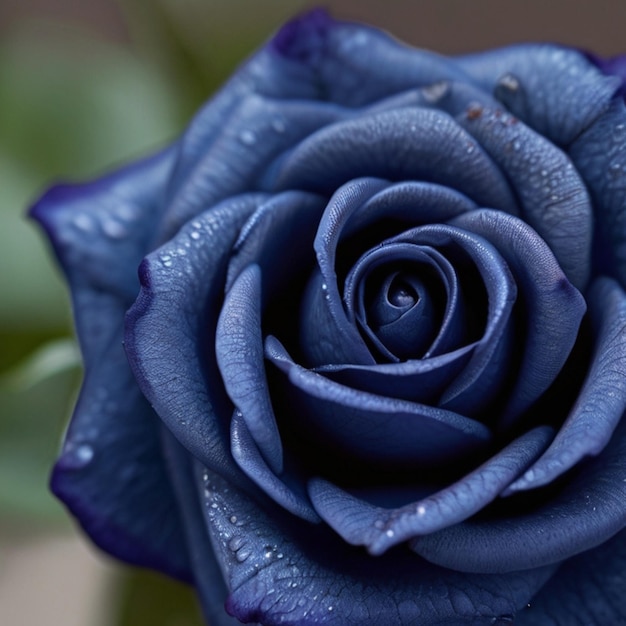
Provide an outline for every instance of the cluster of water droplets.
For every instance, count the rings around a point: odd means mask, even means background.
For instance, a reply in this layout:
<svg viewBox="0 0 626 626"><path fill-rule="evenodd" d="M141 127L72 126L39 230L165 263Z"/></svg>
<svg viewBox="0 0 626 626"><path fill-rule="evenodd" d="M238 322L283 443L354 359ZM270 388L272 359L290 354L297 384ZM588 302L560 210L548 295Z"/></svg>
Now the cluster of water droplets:
<svg viewBox="0 0 626 626"><path fill-rule="evenodd" d="M75 229L84 234L92 234L99 237L103 236L112 240L122 240L129 236L132 231L134 224L141 218L141 209L136 205L131 203L119 201L114 206L108 207L106 211L79 211L72 216L72 225Z"/></svg>
<svg viewBox="0 0 626 626"><path fill-rule="evenodd" d="M283 615L275 615L275 621L292 621L291 612L297 609L311 623L322 622L322 615L335 611L338 601L329 597L326 589L316 587L319 583L312 577L304 576L299 566L289 555L289 541L287 540L284 548L269 540L265 532L260 510L259 516L234 511L231 502L240 502L240 495L235 493L228 487L214 484L214 479L206 470L203 474L203 486L206 511L213 530L212 536L217 543L222 554L231 565L229 569L234 578L237 578L237 567L244 567L246 572L259 572L280 561L280 567L275 567L256 579L256 585L264 585L262 593L262 603L272 607L279 606L285 611ZM289 594L297 589L297 595ZM249 578L249 573L244 575L245 580ZM252 503L246 502L249 508Z"/></svg>

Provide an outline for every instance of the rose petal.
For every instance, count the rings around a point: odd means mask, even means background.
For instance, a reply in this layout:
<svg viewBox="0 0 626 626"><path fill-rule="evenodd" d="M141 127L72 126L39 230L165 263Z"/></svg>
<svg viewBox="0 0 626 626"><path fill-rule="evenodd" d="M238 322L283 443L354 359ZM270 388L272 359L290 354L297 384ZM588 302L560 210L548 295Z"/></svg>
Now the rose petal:
<svg viewBox="0 0 626 626"><path fill-rule="evenodd" d="M359 24L335 21L321 10L308 12L289 22L279 31L270 45L278 60L291 61L278 66L275 71L283 70L291 79L294 74L307 86L314 85L317 90L317 97L352 107L362 106L408 89L427 86L443 80L467 80L466 76L448 58L429 51L415 49L402 44L382 31Z"/></svg>
<svg viewBox="0 0 626 626"><path fill-rule="evenodd" d="M578 288L583 289L589 280L593 221L593 213L586 187L567 156L542 136L509 115L498 110L470 109L461 123L481 144L486 151L507 175L519 197L522 209L521 216L547 242L568 278Z"/></svg>
<svg viewBox="0 0 626 626"><path fill-rule="evenodd" d="M602 545L569 560L560 567L557 573L541 590L533 599L529 607L520 613L516 623L520 626L560 626L564 624L620 624L626 615L626 597L623 592L626 584L626 531L622 531L613 538Z"/></svg>
<svg viewBox="0 0 626 626"><path fill-rule="evenodd" d="M579 326L587 306L582 296L567 280L552 253L543 240L521 220L501 212L486 210L478 210L455 218L451 223L485 237L497 248L506 260L514 275L524 308L525 334L520 347L523 355L519 371L500 418L500 428L504 429L510 427L512 420L525 410L547 390L563 367L576 340Z"/></svg>
<svg viewBox="0 0 626 626"><path fill-rule="evenodd" d="M461 457L482 450L491 437L490 430L478 422L446 410L351 389L296 364L276 338L269 336L266 340L266 357L288 377L288 383L282 392L294 397L293 414L289 418L290 422L300 424L326 444L340 449L345 454L366 460L370 464L375 462L395 466L444 464L454 459L458 462Z"/></svg>
<svg viewBox="0 0 626 626"><path fill-rule="evenodd" d="M347 319L337 283L335 269L336 247L346 215L355 210L374 194L388 185L386 181L375 179L359 179L340 188L333 194L324 213L315 238L314 245L320 271L313 273L303 297L301 309L302 313L300 346L308 362L314 365L320 365L336 362L344 362L362 364L373 364L374 359L354 324Z"/></svg>
<svg viewBox="0 0 626 626"><path fill-rule="evenodd" d="M188 453L167 430L163 428L163 445L170 478L175 490L176 500L184 527L187 545L194 547L190 552L190 560L195 584L202 588L203 593L198 594L203 614L211 626L235 626L237 622L224 611L224 603L228 594L224 578L204 524L203 513L197 491L192 458Z"/></svg>
<svg viewBox="0 0 626 626"><path fill-rule="evenodd" d="M320 232L328 232L329 240L327 244L335 246L340 239L354 234L379 221L396 221L403 231L406 227L436 222L444 222L455 216L477 208L476 203L464 195L448 187L426 182L403 181L385 186L369 198L362 206L346 203L342 205L331 200L324 225L320 228Z"/></svg>
<svg viewBox="0 0 626 626"><path fill-rule="evenodd" d="M425 535L460 522L480 511L493 501L507 485L524 471L545 449L553 434L551 429L543 427L530 432L516 440L473 471L455 483L427 497L402 507L391 509L374 506L322 479L314 478L309 482L309 493L314 506L323 519L349 543L355 545L364 545L372 555L380 555L393 546L419 535Z"/></svg>
<svg viewBox="0 0 626 626"><path fill-rule="evenodd" d="M264 355L260 305L261 299L261 281L260 268L253 264L240 274L227 294L217 323L215 345L215 354L226 392L241 414L255 444L272 471L278 474L282 471L283 450L272 407L264 366Z"/></svg>
<svg viewBox="0 0 626 626"><path fill-rule="evenodd" d="M601 545L626 526L626 422L622 421L611 441L600 456L588 462L558 491L551 495L547 503L532 511L498 519L465 522L430 535L415 539L412 544L414 550L429 561L464 572L509 572L542 566L551 563L559 563L575 555ZM520 494L519 498L529 496Z"/></svg>
<svg viewBox="0 0 626 626"><path fill-rule="evenodd" d="M47 192L31 210L31 216L43 226L51 240L72 290L76 325L86 370L80 397L66 435L64 446L51 478L51 489L65 503L97 545L119 558L138 565L152 567L184 580L190 579L188 555L168 478L165 470L156 418L135 383L122 347L124 314L139 289L136 268L152 238L162 209L162 196L172 164L174 152L170 149L115 172L97 181L81 185L60 185Z"/></svg>
<svg viewBox="0 0 626 626"><path fill-rule="evenodd" d="M571 146L570 155L576 167L587 185L596 210L595 217L597 225L594 246L594 270L618 278L623 286L626 286L626 212L623 207L626 190L626 108L621 99L616 99L607 113L595 121Z"/></svg>
<svg viewBox="0 0 626 626"><path fill-rule="evenodd" d="M277 187L281 189L296 188L325 193L330 193L349 180L367 176L377 176L395 180L425 180L452 187L483 206L492 206L516 213L516 203L506 179L477 143L447 113L423 108L407 108L373 114L329 125L305 138L286 158L277 177Z"/></svg>
<svg viewBox="0 0 626 626"><path fill-rule="evenodd" d="M209 210L187 225L172 240L146 257L141 268L142 291L127 315L126 348L134 374L143 392L170 430L185 447L208 466L226 474L234 481L242 479L241 472L232 459L228 443L228 422L232 409L223 389L213 351L203 349L207 342L213 343L228 260L228 254L246 220L265 198L256 194L234 198Z"/></svg>
<svg viewBox="0 0 626 626"><path fill-rule="evenodd" d="M496 95L515 116L555 143L565 146L571 142L605 110L620 84L619 80L605 76L579 52L573 49L545 44L523 44L460 57L454 61L474 78L481 87L489 92L496 91Z"/></svg>
<svg viewBox="0 0 626 626"><path fill-rule="evenodd" d="M572 467L587 455L597 455L603 450L626 411L626 338L624 331L626 324L626 295L617 282L601 276L594 283L587 294L594 331L594 353L584 385L578 394L576 403L549 449L528 471L524 476L510 486L509 492L534 488L551 482Z"/></svg>
<svg viewBox="0 0 626 626"><path fill-rule="evenodd" d="M389 241L411 242L446 250L445 254L453 254L456 249L464 251L476 266L487 294L487 319L484 324L484 332L478 341L468 365L444 392L438 406L467 415L481 411L495 396L506 372L506 360L512 329L511 313L517 294L517 289L507 265L497 249L482 237L450 225L432 224L409 230Z"/></svg>
<svg viewBox="0 0 626 626"><path fill-rule="evenodd" d="M258 622L268 626L297 626L314 623L336 626L361 626L374 623L412 626L416 624L467 623L492 626L527 604L554 569L546 568L503 576L479 575L470 577L434 566L407 552L385 555L374 559L347 546L323 526L295 525L291 516L258 505L218 477L206 473L200 468L197 473L207 529L222 565L230 592L226 607L229 612L245 623ZM213 593L199 581L200 595Z"/></svg>
<svg viewBox="0 0 626 626"><path fill-rule="evenodd" d="M239 412L235 412L231 424L231 450L236 461L249 478L277 503L295 515L310 522L319 522L319 517L309 502L303 483L298 485L294 472L288 470L281 476L277 476L276 472L270 468L259 452L258 447L248 428L246 423Z"/></svg>
<svg viewBox="0 0 626 626"><path fill-rule="evenodd" d="M377 337L384 332L391 342L398 346L398 350L389 356L391 361L399 361L394 355L406 352L405 359L418 358L430 358L462 347L466 332L466 311L453 266L440 252L429 246L385 242L383 246L371 249L357 262L346 279L344 301L351 319L354 315L370 339L381 351L386 350L384 342ZM367 326L363 289L369 273L385 263L390 263L396 268L402 260L405 264L405 281L415 280L425 292L420 295L418 302L391 323L387 322L384 328L375 331ZM419 278L425 267L439 278L446 296L444 311L436 312L432 294L427 293ZM423 320L423 307L428 307L429 319ZM423 341L422 349L415 349ZM387 304L390 310L398 309ZM424 326L425 320L428 327L427 332ZM415 266L424 266L419 271ZM414 275L409 273L414 267Z"/></svg>
<svg viewBox="0 0 626 626"><path fill-rule="evenodd" d="M248 266L255 264L259 266L265 279L262 296L262 306L280 296L281 290L300 272L310 267L314 258L313 241L321 215L327 202L325 198L309 193L294 191L289 191L271 197L253 214L244 226L238 239L234 246L229 263L225 291L228 292L237 276ZM284 263L287 255L290 263Z"/></svg>
<svg viewBox="0 0 626 626"><path fill-rule="evenodd" d="M300 101L285 102L255 95L239 96L237 105L225 121L219 123L219 133L211 129L211 142L203 144L203 151L195 156L196 160L188 166L190 170L177 187L173 189L167 212L161 224L160 241L165 241L176 233L180 226L214 204L243 191L263 191L273 186L273 175L267 171L273 159L301 141L319 128L346 116L348 112L335 105L327 103ZM204 137L202 123L191 125L186 136L198 133ZM185 145L200 141L192 137ZM210 106L203 115L210 113Z"/></svg>
<svg viewBox="0 0 626 626"><path fill-rule="evenodd" d="M345 386L380 395L384 395L424 403L433 403L467 365L476 345L472 343L455 351L428 358L397 363L384 363L367 366L344 364L319 367L312 370Z"/></svg>
<svg viewBox="0 0 626 626"><path fill-rule="evenodd" d="M139 286L136 269L152 243L159 220L164 210L163 195L174 160L174 149L171 148L95 181L80 185L60 184L48 190L31 209L30 216L42 226L49 237L69 283L75 303L79 339L85 359L89 361L92 350L97 351L102 348L99 329L98 307L90 306L90 300L104 292L129 306L136 296Z"/></svg>

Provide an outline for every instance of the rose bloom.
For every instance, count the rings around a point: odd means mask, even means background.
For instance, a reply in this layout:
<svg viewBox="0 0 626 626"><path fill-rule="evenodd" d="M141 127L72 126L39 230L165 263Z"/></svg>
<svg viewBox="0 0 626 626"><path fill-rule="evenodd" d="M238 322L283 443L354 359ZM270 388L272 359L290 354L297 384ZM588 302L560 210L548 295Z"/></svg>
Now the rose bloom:
<svg viewBox="0 0 626 626"><path fill-rule="evenodd" d="M438 624L613 625L626 623L626 298L626 120L619 60L605 63L577 51L552 45L521 45L452 59L407 47L370 27L336 21L315 10L287 24L201 110L180 139L160 153L88 184L54 186L31 211L49 236L70 284L85 367L84 382L51 485L99 547L128 562L154 568L195 585L207 620L213 626L232 624L434 625Z"/></svg>

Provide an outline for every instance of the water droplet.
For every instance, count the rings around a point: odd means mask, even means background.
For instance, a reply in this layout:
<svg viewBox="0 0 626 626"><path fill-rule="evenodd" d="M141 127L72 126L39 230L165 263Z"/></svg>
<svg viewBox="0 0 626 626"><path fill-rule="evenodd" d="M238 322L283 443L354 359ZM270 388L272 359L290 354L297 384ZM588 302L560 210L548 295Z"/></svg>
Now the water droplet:
<svg viewBox="0 0 626 626"><path fill-rule="evenodd" d="M530 482L534 481L535 477L535 473L533 469L529 469L523 476L524 480Z"/></svg>
<svg viewBox="0 0 626 626"><path fill-rule="evenodd" d="M279 560L280 559L284 558L284 554L282 552L278 552L276 556Z"/></svg>
<svg viewBox="0 0 626 626"><path fill-rule="evenodd" d="M422 93L428 101L433 103L439 101L449 90L449 84L444 81L438 82L423 88Z"/></svg>
<svg viewBox="0 0 626 626"><path fill-rule="evenodd" d="M63 457L63 464L70 469L81 469L87 466L94 459L94 449L88 444L84 443L77 445L71 442L67 444Z"/></svg>
<svg viewBox="0 0 626 626"><path fill-rule="evenodd" d="M514 92L520 89L520 85L519 81L514 75L506 73L508 74L503 75L498 82L498 86L500 86L510 91Z"/></svg>
<svg viewBox="0 0 626 626"><path fill-rule="evenodd" d="M467 154L471 154L475 152L475 148L476 149L474 145L469 145L466 150Z"/></svg>
<svg viewBox="0 0 626 626"><path fill-rule="evenodd" d="M84 232L92 232L94 229L94 225L92 219L88 216L84 214L79 214L73 219L73 223L75 227Z"/></svg>
<svg viewBox="0 0 626 626"><path fill-rule="evenodd" d="M395 533L392 529L390 529L386 531L385 535L390 538L394 537Z"/></svg>
<svg viewBox="0 0 626 626"><path fill-rule="evenodd" d="M192 232L191 230L190 236L193 240L197 240L200 239L201 235L197 230L193 230Z"/></svg>
<svg viewBox="0 0 626 626"><path fill-rule="evenodd" d="M166 254L164 254L160 256L160 260L163 266L167 267L171 267L172 263L171 256Z"/></svg>
<svg viewBox="0 0 626 626"><path fill-rule="evenodd" d="M238 562L242 563L246 561L249 557L250 553L249 549L245 548L240 548L236 553L236 558Z"/></svg>
<svg viewBox="0 0 626 626"><path fill-rule="evenodd" d="M268 559L272 557L273 553L273 548L269 546L266 546L265 548L264 557Z"/></svg>
<svg viewBox="0 0 626 626"><path fill-rule="evenodd" d="M426 511L426 507L423 505L418 505L417 509L417 513L420 517L421 516L425 515Z"/></svg>
<svg viewBox="0 0 626 626"><path fill-rule="evenodd" d="M102 221L102 229L105 234L106 235L114 239L120 239L125 237L128 235L128 231L125 225L118 221L109 219L107 219Z"/></svg>
<svg viewBox="0 0 626 626"><path fill-rule="evenodd" d="M548 171L546 169L542 169L541 171L541 175L544 177L546 177L548 175Z"/></svg>
<svg viewBox="0 0 626 626"><path fill-rule="evenodd" d="M242 546L244 543L244 541L242 537L235 537L230 540L230 541L228 545L231 551L235 552L239 550Z"/></svg>
<svg viewBox="0 0 626 626"><path fill-rule="evenodd" d="M286 126L284 122L280 119L276 119L272 121L272 128L278 133L284 133L286 129Z"/></svg>
<svg viewBox="0 0 626 626"><path fill-rule="evenodd" d="M334 607L331 605L330 604L327 608L327 610L330 611L328 612L333 611Z"/></svg>
<svg viewBox="0 0 626 626"><path fill-rule="evenodd" d="M245 130L240 133L239 137L240 141L246 145L250 146L256 143L256 136L251 130Z"/></svg>
<svg viewBox="0 0 626 626"><path fill-rule="evenodd" d="M237 521L237 517L234 515L233 514L230 518L230 522L233 524L235 524Z"/></svg>
<svg viewBox="0 0 626 626"><path fill-rule="evenodd" d="M516 151L518 151L521 149L521 145L520 141L516 140L515 140L512 145L513 145L513 149Z"/></svg>

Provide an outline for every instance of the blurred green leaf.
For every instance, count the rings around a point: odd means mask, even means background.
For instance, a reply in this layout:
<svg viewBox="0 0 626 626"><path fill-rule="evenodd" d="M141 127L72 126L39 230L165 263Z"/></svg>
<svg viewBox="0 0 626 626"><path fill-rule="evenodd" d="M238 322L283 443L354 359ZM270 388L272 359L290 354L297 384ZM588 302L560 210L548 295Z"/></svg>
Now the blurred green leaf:
<svg viewBox="0 0 626 626"><path fill-rule="evenodd" d="M138 569L131 569L122 579L122 585L118 591L118 618L115 622L116 626L204 626L193 590L187 586L150 571Z"/></svg>

